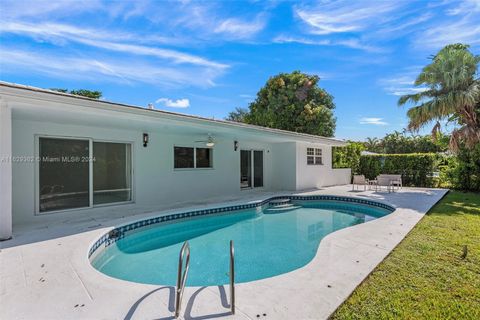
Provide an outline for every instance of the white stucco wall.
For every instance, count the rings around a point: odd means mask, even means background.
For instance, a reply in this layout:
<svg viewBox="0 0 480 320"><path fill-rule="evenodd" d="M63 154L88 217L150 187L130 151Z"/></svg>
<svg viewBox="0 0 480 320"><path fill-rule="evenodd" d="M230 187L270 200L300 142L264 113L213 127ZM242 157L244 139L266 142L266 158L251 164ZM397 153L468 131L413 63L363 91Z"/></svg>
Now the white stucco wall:
<svg viewBox="0 0 480 320"><path fill-rule="evenodd" d="M14 224L66 221L71 217L93 216L113 211L129 214L156 210L160 207L170 206L187 201L205 203L221 197L248 195L259 191L291 191L315 188L344 182L347 172L331 170L331 144L342 145L341 141L297 133L218 121L105 102L75 98L67 95L48 93L38 89L20 88L3 84L0 88L0 100L2 107L0 114L1 133L0 142L0 154L20 159L35 159L37 136L48 136L85 138L104 141L132 143L133 195L132 203L104 207L84 208L67 211L36 215L37 175L38 164L35 160L7 162L0 170L0 237L10 236L12 213ZM211 133L216 141L213 151L213 168L174 170L174 146L200 147L205 145L193 142L204 138ZM242 150L264 150L264 187L256 189L240 189L240 151ZM320 147L323 151L323 166L306 166L306 150L307 146ZM149 133L148 147L143 147L142 134ZM234 151L234 140L239 142L239 149Z"/></svg>
<svg viewBox="0 0 480 320"><path fill-rule="evenodd" d="M350 184L351 169L332 169L332 146L312 143L306 143L296 142L296 190L302 190L325 187L328 186ZM307 165L307 147L316 148L322 148L322 155L323 165Z"/></svg>
<svg viewBox="0 0 480 320"><path fill-rule="evenodd" d="M172 134L165 132L149 132L149 143L147 148L143 147L142 138L143 130L132 130L74 125L67 125L50 122L14 119L13 124L13 156L35 156L35 135L86 137L101 140L107 140L133 143L132 151L133 157L133 196L135 204L121 206L134 206L140 209L188 200L202 200L219 196L253 192L252 190L240 190L240 149L251 149L264 150L264 185L263 190L279 189L273 186L273 144L239 140L239 151L234 151L233 140L227 139L219 139L215 145L213 152L213 169L174 170L173 165L174 158L173 153L173 145L186 146L195 146L194 142L199 136ZM34 179L36 167L35 162L13 162L13 201L14 223L27 223L33 221L55 219L71 214L75 211L34 216L36 188ZM96 209L81 209L82 213L94 214Z"/></svg>
<svg viewBox="0 0 480 320"><path fill-rule="evenodd" d="M274 161L272 161L273 167L272 183L275 189L278 190L292 191L297 189L296 184L296 142L286 142L284 143L276 143L272 145L272 152L274 157Z"/></svg>
<svg viewBox="0 0 480 320"><path fill-rule="evenodd" d="M10 239L12 232L12 166L11 162L12 148L12 129L11 110L5 102L0 98L0 240Z"/></svg>

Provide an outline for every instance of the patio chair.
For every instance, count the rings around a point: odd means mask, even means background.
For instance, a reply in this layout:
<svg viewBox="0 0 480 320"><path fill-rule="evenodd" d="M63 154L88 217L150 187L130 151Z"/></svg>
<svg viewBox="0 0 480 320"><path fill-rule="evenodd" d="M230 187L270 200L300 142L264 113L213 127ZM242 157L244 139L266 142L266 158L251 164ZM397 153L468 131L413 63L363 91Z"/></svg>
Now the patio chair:
<svg viewBox="0 0 480 320"><path fill-rule="evenodd" d="M352 186L352 190L355 190L355 185L357 185L357 189L358 191L358 186L364 186L364 190L366 190L366 188L368 185L368 179L366 179L364 175L354 175L353 178Z"/></svg>
<svg viewBox="0 0 480 320"><path fill-rule="evenodd" d="M391 190L391 180L390 178L385 176L386 175L378 175L376 179L377 183L376 184L376 190L380 189L381 191L382 187L384 185L389 193Z"/></svg>
<svg viewBox="0 0 480 320"><path fill-rule="evenodd" d="M402 184L402 179L400 174L382 174L378 176L390 180L390 184L392 191L394 191L396 186L399 189L403 187Z"/></svg>

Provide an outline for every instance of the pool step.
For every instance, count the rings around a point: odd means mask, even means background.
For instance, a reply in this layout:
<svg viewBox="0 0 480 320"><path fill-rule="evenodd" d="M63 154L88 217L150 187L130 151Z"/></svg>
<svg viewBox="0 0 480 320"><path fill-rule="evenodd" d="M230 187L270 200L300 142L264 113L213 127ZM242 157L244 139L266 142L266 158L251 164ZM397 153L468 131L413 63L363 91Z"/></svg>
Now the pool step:
<svg viewBox="0 0 480 320"><path fill-rule="evenodd" d="M291 203L279 202L282 204L275 205L268 208L263 212L268 213L277 213L289 211L294 210L298 208L300 208L300 206L297 206Z"/></svg>

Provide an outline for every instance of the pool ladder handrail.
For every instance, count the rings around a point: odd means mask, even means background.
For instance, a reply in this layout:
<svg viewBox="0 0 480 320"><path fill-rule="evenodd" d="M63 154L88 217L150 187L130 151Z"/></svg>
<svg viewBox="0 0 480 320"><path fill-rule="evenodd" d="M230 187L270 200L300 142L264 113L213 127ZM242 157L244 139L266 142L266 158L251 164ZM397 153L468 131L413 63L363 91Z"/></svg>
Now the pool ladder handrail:
<svg viewBox="0 0 480 320"><path fill-rule="evenodd" d="M230 300L231 298L230 305L231 313L235 315L235 277L234 256L234 247L233 240L230 240Z"/></svg>
<svg viewBox="0 0 480 320"><path fill-rule="evenodd" d="M188 273L189 268L190 256L190 247L188 241L185 241L181 249L179 257L179 262L177 278L176 292L175 307L175 318L178 318L180 314L181 304L182 299ZM185 265L185 269L182 273L183 267L183 263L185 253L186 255Z"/></svg>

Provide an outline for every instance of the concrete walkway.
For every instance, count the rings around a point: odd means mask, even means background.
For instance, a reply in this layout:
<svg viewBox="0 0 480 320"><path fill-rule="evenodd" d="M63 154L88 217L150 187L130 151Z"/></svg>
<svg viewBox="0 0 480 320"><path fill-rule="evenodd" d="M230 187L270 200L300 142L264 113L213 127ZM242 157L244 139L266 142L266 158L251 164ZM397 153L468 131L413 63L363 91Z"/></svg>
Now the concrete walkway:
<svg viewBox="0 0 480 320"><path fill-rule="evenodd" d="M14 239L0 243L0 319L173 319L174 299L174 288L133 283L108 277L94 269L86 256L90 245L111 227L133 220L160 215L158 211L132 216L106 210L104 214L93 217L74 217L70 220L47 225L14 226ZM432 206L446 194L447 190L406 188L394 193L369 191L353 192L350 186L337 186L300 194L326 194L358 197L386 202L397 208L394 213L379 219L337 231L322 239L315 258L304 267L283 275L257 281L236 285L237 311L235 316L230 316L228 304L228 287L189 287L185 290L181 319L237 318L242 319L325 319L347 298L356 287L388 254L406 235ZM217 206L222 202L244 203L272 196L271 192L243 198L217 199L216 203L186 204L184 208L161 208L163 214L195 207Z"/></svg>

